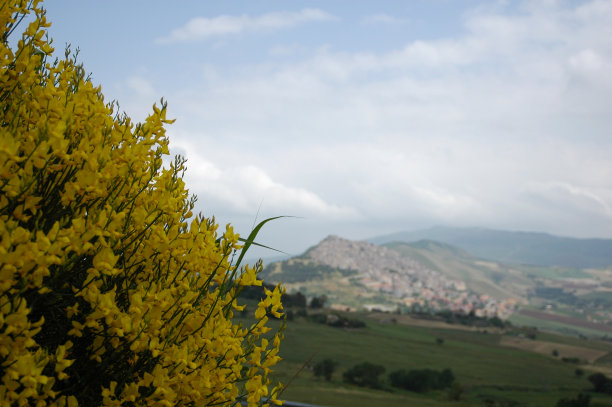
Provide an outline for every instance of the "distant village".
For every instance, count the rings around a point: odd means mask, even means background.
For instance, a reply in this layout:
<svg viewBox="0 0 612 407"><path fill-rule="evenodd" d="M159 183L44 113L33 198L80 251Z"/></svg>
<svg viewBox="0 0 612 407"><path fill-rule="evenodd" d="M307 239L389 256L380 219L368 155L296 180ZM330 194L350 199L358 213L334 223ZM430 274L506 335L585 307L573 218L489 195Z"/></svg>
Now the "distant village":
<svg viewBox="0 0 612 407"><path fill-rule="evenodd" d="M382 304L363 304L362 308L369 311L375 310L389 312L405 309L420 311L427 310L437 311L442 310L449 310L454 313L468 314L473 313L478 317L498 317L502 319L506 319L517 310L517 300L513 299L505 300L497 300L486 294L479 294L468 291L464 283L451 281L435 272L425 280L418 280L414 278L406 278L402 275L394 274L390 276L386 272L374 273L374 276L361 278L361 282L368 290L385 294L397 299L393 304L386 303ZM331 304L335 309L355 309L342 304Z"/></svg>
<svg viewBox="0 0 612 407"><path fill-rule="evenodd" d="M468 314L473 313L479 317L498 317L506 320L517 308L517 301L513 299L503 300L495 299L488 295L470 291L464 282L451 280L438 272L429 269L414 260L404 257L392 250L365 242L351 241L334 236L330 236L309 252L308 256L316 262L341 269L348 269L357 271L360 284L368 291L382 293L393 302L366 304L361 305L367 310L394 311L398 309L425 310L449 310L453 312ZM341 304L332 304L337 308L352 308Z"/></svg>

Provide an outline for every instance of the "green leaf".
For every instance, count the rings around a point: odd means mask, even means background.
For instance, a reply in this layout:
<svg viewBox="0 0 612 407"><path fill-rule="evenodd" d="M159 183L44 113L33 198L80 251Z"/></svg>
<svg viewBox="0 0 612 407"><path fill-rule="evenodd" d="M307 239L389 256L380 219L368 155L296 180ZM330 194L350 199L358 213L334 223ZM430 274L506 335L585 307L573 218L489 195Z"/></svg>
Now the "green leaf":
<svg viewBox="0 0 612 407"><path fill-rule="evenodd" d="M278 219L283 218L290 218L296 216L288 216L278 216L266 219L257 224L250 233L246 240L241 238L238 239L245 243L245 244L237 260L235 265L237 270L238 269L246 253L251 245L255 245L277 251L283 253L282 251L268 247L264 245L255 242L255 239L261 229L267 222Z"/></svg>

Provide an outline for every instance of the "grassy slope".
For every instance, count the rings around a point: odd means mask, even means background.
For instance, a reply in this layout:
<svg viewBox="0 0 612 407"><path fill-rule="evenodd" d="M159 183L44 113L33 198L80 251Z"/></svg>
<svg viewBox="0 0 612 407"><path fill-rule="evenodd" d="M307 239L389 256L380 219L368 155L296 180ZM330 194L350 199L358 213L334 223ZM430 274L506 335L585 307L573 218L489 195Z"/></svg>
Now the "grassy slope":
<svg viewBox="0 0 612 407"><path fill-rule="evenodd" d="M501 347L499 343L500 335L455 330L382 324L368 319L367 329L355 331L343 330L300 320L289 323L281 351L284 359L277 370L278 378L285 383L314 353L313 363L326 357L341 362L331 384L314 378L310 371L304 369L282 396L286 399L328 406L441 406L484 405L483 398L487 396L502 400L514 400L528 406L553 406L559 398L576 395L580 391L589 389L590 385L585 377L577 378L574 373L576 366L558 361L551 357L525 351ZM459 403L446 401L445 392L435 392L425 395L397 391L393 392L368 390L342 384L341 377L344 370L364 360L384 365L388 373L400 368L411 369L431 368L436 369L451 368L460 383L469 389L467 400ZM598 342L596 346L612 352L612 344ZM588 346L588 342L574 342L578 339L563 338L564 342ZM612 404L612 397L600 399L604 403ZM438 345L435 338L444 338L444 344ZM555 335L548 335L546 340L554 340ZM594 407L600 403L595 399Z"/></svg>
<svg viewBox="0 0 612 407"><path fill-rule="evenodd" d="M534 326L541 330L544 330L558 332L567 335L576 336L583 335L589 337L598 338L606 334L604 332L574 325L570 325L565 323L554 321L540 319L518 313L514 313L509 319L510 322L516 325L529 326Z"/></svg>

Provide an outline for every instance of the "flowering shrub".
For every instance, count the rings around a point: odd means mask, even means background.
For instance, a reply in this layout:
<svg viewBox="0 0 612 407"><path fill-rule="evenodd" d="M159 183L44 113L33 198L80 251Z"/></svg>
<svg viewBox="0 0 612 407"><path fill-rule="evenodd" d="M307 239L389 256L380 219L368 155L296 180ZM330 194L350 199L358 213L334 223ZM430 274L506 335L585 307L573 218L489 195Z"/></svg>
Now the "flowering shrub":
<svg viewBox="0 0 612 407"><path fill-rule="evenodd" d="M257 275L262 265L240 268L231 260L243 246L229 224L221 234L213 219L192 215L195 199L190 197L181 177L186 167L179 156L167 167L161 161L169 148L165 134L166 106L163 101L142 124L133 124L128 116L115 112L115 104L105 104L100 88L93 85L68 50L63 59L48 63L53 50L44 30L49 26L39 0L24 1L12 0L0 4L1 37L0 52L0 405L119 406L232 405L247 399L249 406L276 401L280 385L270 389L269 369L277 363L281 333L266 327L267 314L281 316L281 287L268 291L255 312L255 323L245 327L233 322L233 312L244 308L235 299L242 286L260 285ZM21 22L32 20L12 48L9 39Z"/></svg>

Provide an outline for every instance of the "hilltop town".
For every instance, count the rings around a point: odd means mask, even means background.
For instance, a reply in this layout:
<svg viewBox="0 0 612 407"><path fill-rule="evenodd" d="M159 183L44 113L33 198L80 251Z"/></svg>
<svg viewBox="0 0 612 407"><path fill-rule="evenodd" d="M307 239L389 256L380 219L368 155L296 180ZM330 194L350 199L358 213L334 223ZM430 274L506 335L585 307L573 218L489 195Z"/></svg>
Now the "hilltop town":
<svg viewBox="0 0 612 407"><path fill-rule="evenodd" d="M330 306L336 308L392 311L406 309L415 310L449 310L453 312L468 314L472 312L477 316L507 318L516 310L517 300L495 298L486 293L475 292L462 281L455 280L427 267L418 261L383 246L378 246L371 243L344 239L337 236L329 236L301 256L281 262L274 263L266 268L266 281L282 280L290 291L305 291L309 294L325 295L329 298ZM341 295L342 291L353 289L353 298ZM322 274L321 268L329 272Z"/></svg>

